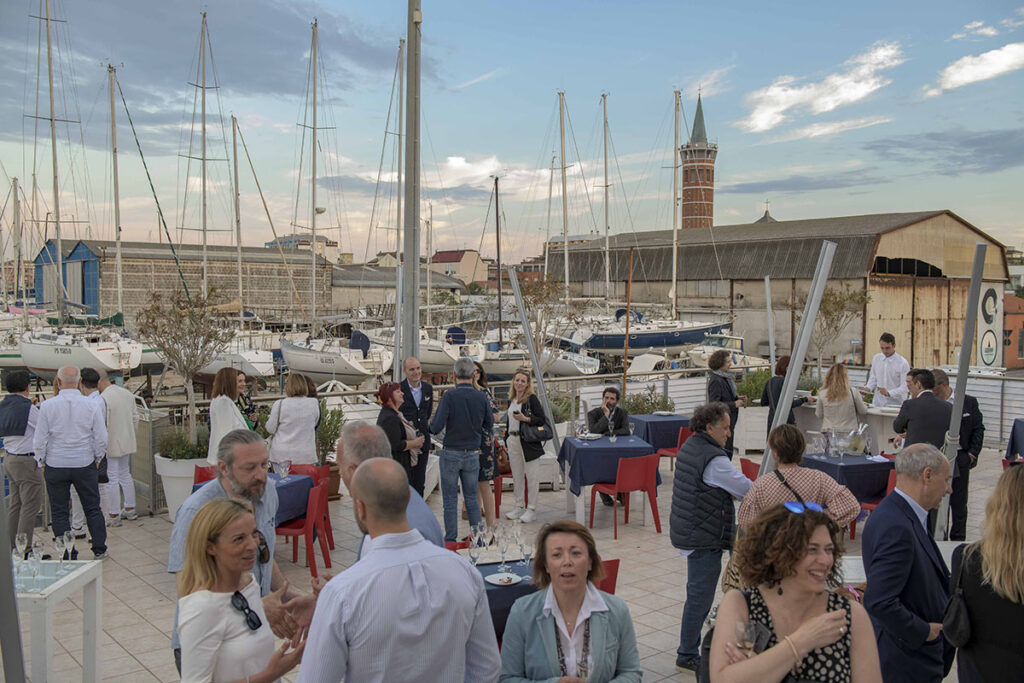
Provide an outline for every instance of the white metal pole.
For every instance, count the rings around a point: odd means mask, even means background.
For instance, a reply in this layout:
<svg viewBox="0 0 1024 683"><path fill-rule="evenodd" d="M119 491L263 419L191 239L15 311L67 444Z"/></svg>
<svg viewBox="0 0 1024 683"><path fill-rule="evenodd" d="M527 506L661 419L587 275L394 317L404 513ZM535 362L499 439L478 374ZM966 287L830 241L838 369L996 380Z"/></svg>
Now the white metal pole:
<svg viewBox="0 0 1024 683"><path fill-rule="evenodd" d="M603 125L604 178L604 222L605 252L604 256L605 276L605 290L606 306L610 305L611 296L610 277L610 264L609 211L608 156L608 132L607 109L607 94L602 93Z"/></svg>
<svg viewBox="0 0 1024 683"><path fill-rule="evenodd" d="M776 361L775 354L775 338L774 317L772 307L772 301L770 279L767 275L764 279L765 286L766 306L769 341L770 362L771 368L774 369Z"/></svg>
<svg viewBox="0 0 1024 683"><path fill-rule="evenodd" d="M119 201L119 181L116 128L116 113L114 92L115 68L108 63L108 70L110 93L111 119L112 179L114 211L114 222L116 245L116 254L115 259L117 295L117 312L123 313L123 284L122 261L121 227Z"/></svg>
<svg viewBox="0 0 1024 683"><path fill-rule="evenodd" d="M670 297L672 304L672 320L678 320L677 292L678 286L678 238L680 205L679 200L679 169L680 165L679 146L680 90L674 90L674 140L672 156L673 172L673 198L672 211L673 233L672 264L672 280Z"/></svg>
<svg viewBox="0 0 1024 683"><path fill-rule="evenodd" d="M564 117L564 91L558 91L560 118L561 164L562 206L563 238L563 262L564 296L567 307L570 299L569 283L568 227L566 179L565 140Z"/></svg>
<svg viewBox="0 0 1024 683"><path fill-rule="evenodd" d="M53 181L53 193L56 249L57 309L58 317L58 327L62 326L64 321L64 288L62 242L60 226L60 200L55 109L53 75L52 38L50 11L50 1L46 0L45 8L46 14L45 18L46 24L48 71L48 77L50 101L50 118L52 163Z"/></svg>
<svg viewBox="0 0 1024 683"><path fill-rule="evenodd" d="M395 226L396 244L395 254L396 262L396 283L393 348L396 354L403 348L403 337L404 331L402 327L403 303L403 282L402 275L404 254L402 241L403 233L402 211L403 191L403 152L402 145L403 137L404 69L405 39L400 39L398 59L398 89L396 163L396 222ZM394 381L399 381L400 377L399 369L405 363L393 363L394 373L393 377Z"/></svg>
<svg viewBox="0 0 1024 683"><path fill-rule="evenodd" d="M207 247L208 243L207 228L207 180L206 129L206 82L205 59L207 36L206 12L202 12L202 18L200 52L201 88L201 219L202 241L202 289L204 298L208 296L208 258Z"/></svg>
<svg viewBox="0 0 1024 683"><path fill-rule="evenodd" d="M238 164L237 145L237 135L238 125L236 117L231 115L232 129L233 171L234 182L233 195L233 203L235 223L236 242L237 284L239 303L239 331L244 328L244 308L242 266L242 246L240 220L240 198Z"/></svg>
<svg viewBox="0 0 1024 683"><path fill-rule="evenodd" d="M311 57L312 97L312 122L311 187L311 282L311 332L316 335L317 327L316 321L317 311L316 307L317 293L316 270L317 261L316 255L317 179L317 84L318 62L318 23L315 19L312 28Z"/></svg>
<svg viewBox="0 0 1024 683"><path fill-rule="evenodd" d="M431 325L431 299L432 295L431 288L431 275L432 253L433 249L432 244L433 222L432 217L432 201L428 205L427 241L426 288L426 300L427 304L426 311L426 325L429 329Z"/></svg>
<svg viewBox="0 0 1024 683"><path fill-rule="evenodd" d="M420 59L422 14L419 0L408 0L407 49L408 67L406 77L406 109L404 235L404 260L407 267L403 281L403 327L407 332L404 336L399 360L418 355L419 337L419 283L420 215L420 140L419 133L420 103Z"/></svg>
<svg viewBox="0 0 1024 683"><path fill-rule="evenodd" d="M544 263L544 279L546 280L548 276L551 233L551 218L553 185L553 181L555 166L555 157L553 154L549 176L549 185L546 229L543 249Z"/></svg>

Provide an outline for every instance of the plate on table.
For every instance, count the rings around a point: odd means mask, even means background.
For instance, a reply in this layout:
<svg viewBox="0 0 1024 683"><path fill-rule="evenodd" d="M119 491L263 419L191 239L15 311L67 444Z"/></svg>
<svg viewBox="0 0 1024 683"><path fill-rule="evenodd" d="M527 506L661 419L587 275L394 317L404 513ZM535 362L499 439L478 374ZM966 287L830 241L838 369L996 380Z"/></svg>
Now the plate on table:
<svg viewBox="0 0 1024 683"><path fill-rule="evenodd" d="M587 441L599 440L603 436L599 434L585 434L578 437L579 439Z"/></svg>
<svg viewBox="0 0 1024 683"><path fill-rule="evenodd" d="M498 573L490 575L484 577L486 581L492 584L500 586L509 586L514 585L522 581L522 577L513 573L508 572L504 573Z"/></svg>
<svg viewBox="0 0 1024 683"><path fill-rule="evenodd" d="M675 414L674 412L665 410L661 410L657 411L654 411L652 414L656 416L674 416Z"/></svg>

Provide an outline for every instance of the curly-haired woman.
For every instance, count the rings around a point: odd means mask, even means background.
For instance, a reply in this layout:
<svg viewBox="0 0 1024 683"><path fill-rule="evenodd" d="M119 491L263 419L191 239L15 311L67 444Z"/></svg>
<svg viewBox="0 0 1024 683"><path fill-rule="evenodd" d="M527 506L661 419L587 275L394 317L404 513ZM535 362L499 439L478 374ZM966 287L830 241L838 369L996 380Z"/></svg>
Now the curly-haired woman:
<svg viewBox="0 0 1024 683"><path fill-rule="evenodd" d="M710 679L713 683L746 681L755 682L782 681L791 674L800 681L874 683L882 681L873 628L865 610L858 604L830 591L840 585L839 560L843 551L842 534L835 522L816 504L791 501L766 510L748 529L737 545L736 564L748 590L727 592L720 606L710 652ZM761 626L768 635L762 644L755 639L751 646L737 642L737 625L749 622Z"/></svg>

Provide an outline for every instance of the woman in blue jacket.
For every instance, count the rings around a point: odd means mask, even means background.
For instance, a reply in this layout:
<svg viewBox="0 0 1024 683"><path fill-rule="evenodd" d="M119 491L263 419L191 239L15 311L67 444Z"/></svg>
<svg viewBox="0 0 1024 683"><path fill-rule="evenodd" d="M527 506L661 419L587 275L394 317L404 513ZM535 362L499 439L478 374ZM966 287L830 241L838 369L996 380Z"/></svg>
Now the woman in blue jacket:
<svg viewBox="0 0 1024 683"><path fill-rule="evenodd" d="M604 577L603 567L593 538L588 529L573 521L560 521L543 527L537 536L533 580L540 590L516 600L509 615L502 645L501 682L547 681L552 680L626 683L641 680L638 649L630 613L624 601L597 589L593 583Z"/></svg>

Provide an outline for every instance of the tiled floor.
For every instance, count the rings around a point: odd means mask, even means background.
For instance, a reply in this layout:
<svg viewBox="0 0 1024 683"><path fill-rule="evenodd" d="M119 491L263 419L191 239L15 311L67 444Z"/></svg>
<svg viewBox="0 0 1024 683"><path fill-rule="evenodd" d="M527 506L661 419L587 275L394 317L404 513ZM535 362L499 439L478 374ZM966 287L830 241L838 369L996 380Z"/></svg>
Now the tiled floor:
<svg viewBox="0 0 1024 683"><path fill-rule="evenodd" d="M178 681L169 645L176 596L174 577L166 572L167 546L172 527L165 515L137 520L109 530L109 558L103 566L103 681ZM635 518L630 525L619 524L619 539L613 540L611 509L600 505L596 513L594 534L603 558L621 558L617 594L629 603L635 626L645 681L693 681L692 674L675 670L675 649L678 644L680 618L685 595L685 564L668 541L669 486L664 486L658 502L664 533L657 534L652 524L640 526ZM59 682L81 680L82 643L80 599L65 601L53 618L55 665ZM1001 473L997 451L985 450L978 468L972 472L968 540L979 538L986 497ZM334 573L352 564L361 537L351 515L350 499L346 496L330 505L337 549L331 554ZM542 491L537 520L528 526L538 528L542 523L567 517L564 492L555 493ZM291 549L278 541L276 557L292 587L309 591L309 569L291 563ZM21 623L26 661L30 660L27 623ZM440 519L440 492L435 492L428 501ZM859 540L848 543L847 554L859 554ZM662 476L670 483L667 460L662 463ZM502 502L513 503L511 494Z"/></svg>

